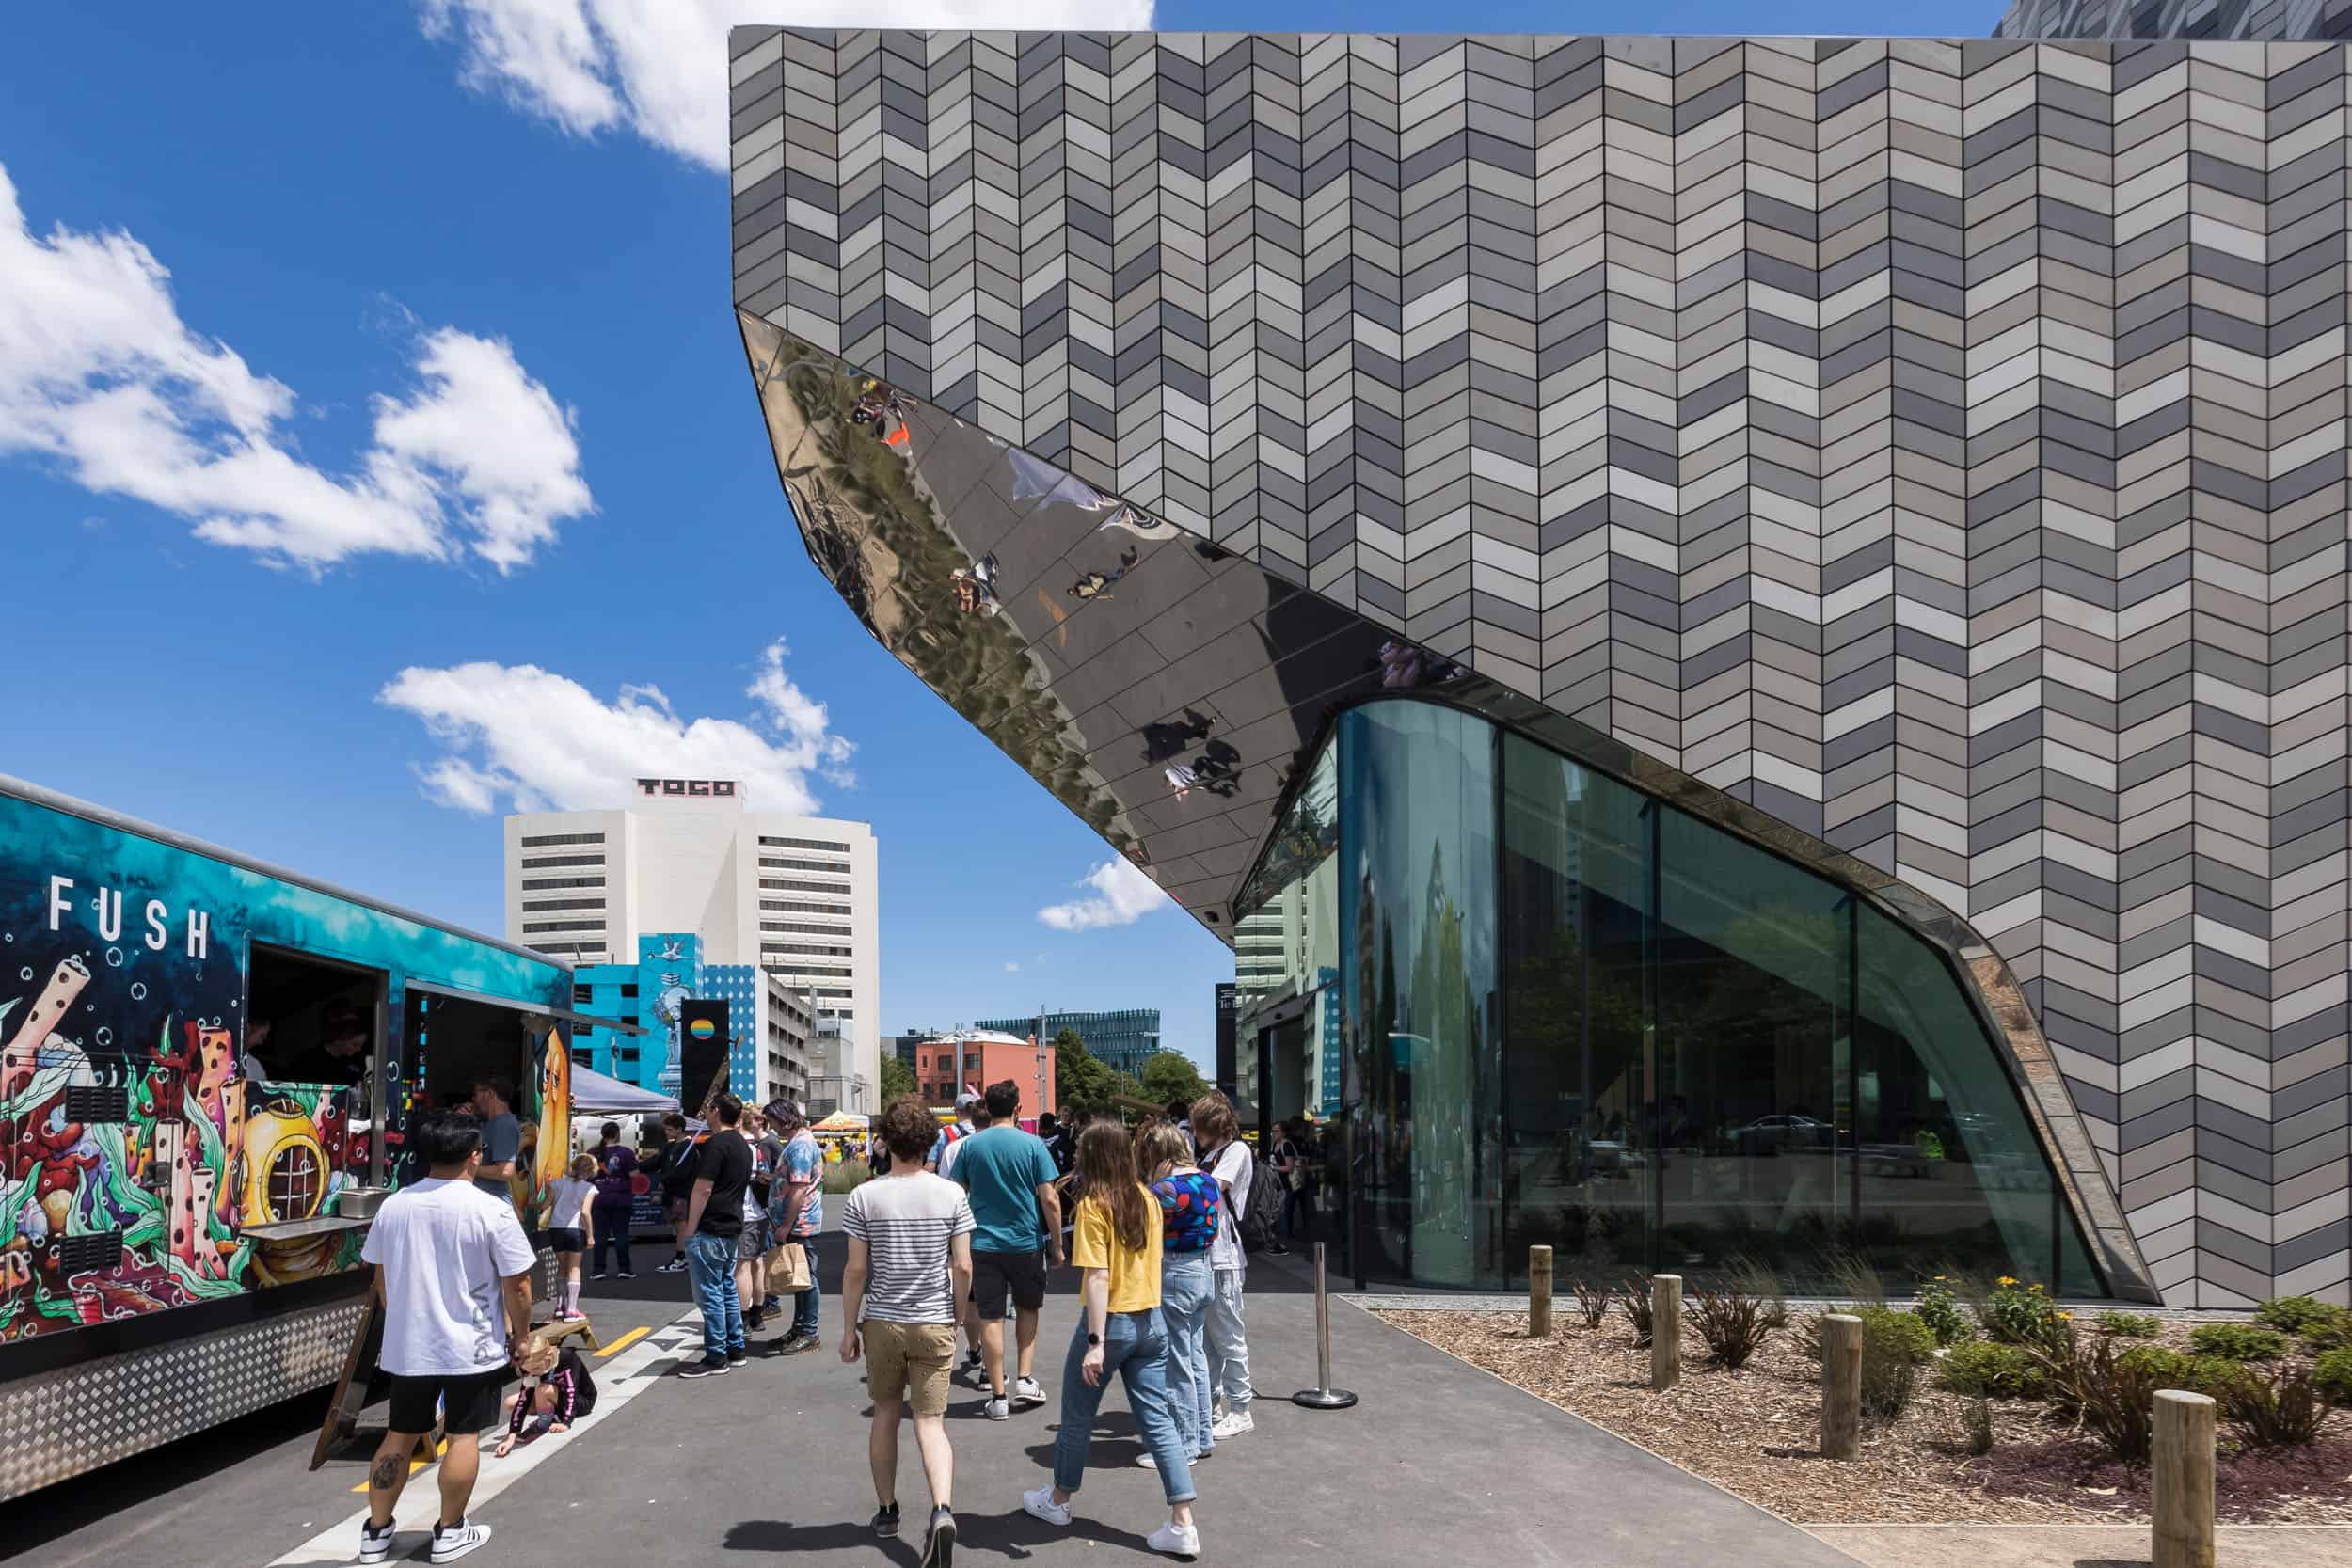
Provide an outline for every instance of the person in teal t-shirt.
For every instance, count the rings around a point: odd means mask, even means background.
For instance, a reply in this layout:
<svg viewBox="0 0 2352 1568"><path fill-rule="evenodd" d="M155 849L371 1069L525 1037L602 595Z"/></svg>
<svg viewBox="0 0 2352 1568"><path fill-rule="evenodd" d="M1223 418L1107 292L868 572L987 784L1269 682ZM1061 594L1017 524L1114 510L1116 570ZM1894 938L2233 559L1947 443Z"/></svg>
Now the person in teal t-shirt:
<svg viewBox="0 0 2352 1568"><path fill-rule="evenodd" d="M1062 1263L1060 1210L1055 1164L1042 1140L1018 1127L1019 1089L1008 1079L989 1086L984 1094L991 1126L961 1141L950 1170L951 1179L965 1188L974 1216L972 1304L980 1324L984 1362L992 1391L983 1412L992 1419L1006 1419L1012 1403L1042 1404L1046 1396L1032 1375L1039 1318L1044 1297L1048 1256L1056 1268ZM1002 1329L1009 1296L1016 1314L1017 1374L1008 1391Z"/></svg>

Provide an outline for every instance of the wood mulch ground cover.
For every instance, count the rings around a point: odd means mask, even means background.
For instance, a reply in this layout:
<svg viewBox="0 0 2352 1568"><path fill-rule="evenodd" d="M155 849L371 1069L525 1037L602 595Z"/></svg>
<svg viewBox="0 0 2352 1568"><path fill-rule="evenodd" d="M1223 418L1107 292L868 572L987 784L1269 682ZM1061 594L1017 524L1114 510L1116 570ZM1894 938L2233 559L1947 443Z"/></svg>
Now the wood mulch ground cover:
<svg viewBox="0 0 2352 1568"><path fill-rule="evenodd" d="M1995 1446L1988 1456L1968 1456L1962 1433L1966 1400L1935 1386L1934 1369L1923 1369L1915 1402L1896 1422L1866 1427L1860 1458L1836 1464L1818 1455L1820 1369L1786 1331L1775 1332L1746 1368L1732 1372L1707 1366L1705 1343L1685 1332L1683 1383L1660 1394L1647 1387L1649 1350L1636 1347L1622 1316L1591 1332L1576 1313L1555 1314L1549 1339L1528 1339L1524 1312L1382 1311L1391 1324L1661 1455L1737 1495L1798 1524L1894 1523L2126 1524L2148 1518L2147 1475L2107 1461L2095 1441L2052 1418L2039 1402L1994 1402ZM2309 1449L2233 1451L2225 1426L2217 1486L2220 1521L2244 1524L2352 1524L2352 1411L2338 1410L2320 1443ZM2159 1341L2183 1349L2191 1324L2168 1322Z"/></svg>

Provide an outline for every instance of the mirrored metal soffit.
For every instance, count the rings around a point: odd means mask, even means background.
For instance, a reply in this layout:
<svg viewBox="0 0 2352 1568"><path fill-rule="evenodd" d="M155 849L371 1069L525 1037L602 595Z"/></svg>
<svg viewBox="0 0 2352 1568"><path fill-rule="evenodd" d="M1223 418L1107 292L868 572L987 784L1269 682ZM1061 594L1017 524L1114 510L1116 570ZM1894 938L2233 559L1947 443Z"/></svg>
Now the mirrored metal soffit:
<svg viewBox="0 0 2352 1568"><path fill-rule="evenodd" d="M2087 1233L2098 1239L2120 1290L2146 1275L2103 1167L2064 1091L2052 1053L2005 961L1963 918L1912 886L1659 760L1326 600L1252 560L1126 503L962 420L911 398L747 312L737 315L785 491L811 558L876 641L1229 946L1236 915L1252 902L1251 874L1290 788L1335 715L1359 702L1406 692L1469 708L1845 885L1945 952L1989 1030L2002 1042Z"/></svg>

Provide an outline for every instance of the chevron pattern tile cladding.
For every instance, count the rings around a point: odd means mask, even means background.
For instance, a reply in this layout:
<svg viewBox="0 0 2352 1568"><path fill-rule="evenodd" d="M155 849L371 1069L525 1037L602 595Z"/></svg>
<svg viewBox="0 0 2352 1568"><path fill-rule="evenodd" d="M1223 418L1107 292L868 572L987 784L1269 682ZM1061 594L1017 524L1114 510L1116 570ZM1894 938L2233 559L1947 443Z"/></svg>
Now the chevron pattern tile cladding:
<svg viewBox="0 0 2352 1568"><path fill-rule="evenodd" d="M2334 40L2352 35L2352 0L2015 0L1994 30L1996 36L2012 39L2200 39L2251 40Z"/></svg>
<svg viewBox="0 0 2352 1568"><path fill-rule="evenodd" d="M2229 1305L2286 1289L2344 1299L2352 1252L2347 1199L2346 104L2352 55L2337 45L1448 37L818 33L734 35L736 301L781 328L1878 864L1970 916L2024 980L2169 1300Z"/></svg>

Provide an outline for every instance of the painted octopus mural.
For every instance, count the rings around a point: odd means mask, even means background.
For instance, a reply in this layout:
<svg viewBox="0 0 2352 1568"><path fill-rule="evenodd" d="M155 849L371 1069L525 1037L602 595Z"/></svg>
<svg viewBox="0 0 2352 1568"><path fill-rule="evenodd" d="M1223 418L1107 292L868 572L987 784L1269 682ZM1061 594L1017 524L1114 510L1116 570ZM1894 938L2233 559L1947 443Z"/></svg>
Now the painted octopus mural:
<svg viewBox="0 0 2352 1568"><path fill-rule="evenodd" d="M79 1022L116 1015L104 989L119 965L95 970L80 954L67 953L35 974L40 989L0 1002L0 1143L8 1162L0 1183L0 1338L16 1338L166 1308L348 1268L357 1260L358 1232L271 1241L243 1234L243 1227L313 1217L352 1180L353 1147L345 1091L240 1081L228 1014L166 1015L144 1054L116 1049L110 1024ZM128 982L125 1001L146 1001L144 984Z"/></svg>

